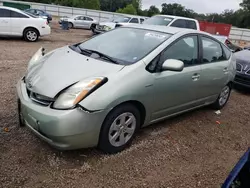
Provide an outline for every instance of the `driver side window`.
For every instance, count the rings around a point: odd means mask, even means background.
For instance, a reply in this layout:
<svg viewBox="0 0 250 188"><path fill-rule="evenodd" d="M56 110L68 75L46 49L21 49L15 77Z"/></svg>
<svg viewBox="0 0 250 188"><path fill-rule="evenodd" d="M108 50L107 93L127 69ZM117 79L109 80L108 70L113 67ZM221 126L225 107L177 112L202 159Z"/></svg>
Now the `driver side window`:
<svg viewBox="0 0 250 188"><path fill-rule="evenodd" d="M161 59L161 64L167 60L170 59L174 59L183 61L185 67L192 66L198 64L198 37L196 36L189 36L179 40L173 44L168 48L167 48L165 52L163 52L163 55Z"/></svg>

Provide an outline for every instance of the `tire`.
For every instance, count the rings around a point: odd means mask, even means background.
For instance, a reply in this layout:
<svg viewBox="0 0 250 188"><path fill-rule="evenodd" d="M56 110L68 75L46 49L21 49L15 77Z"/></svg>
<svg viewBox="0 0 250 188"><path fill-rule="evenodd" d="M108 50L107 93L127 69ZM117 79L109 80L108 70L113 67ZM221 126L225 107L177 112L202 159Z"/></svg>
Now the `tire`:
<svg viewBox="0 0 250 188"><path fill-rule="evenodd" d="M232 87L231 84L227 84L229 85L224 86L219 96L215 102L216 103L212 104L213 109L217 110L221 110L227 103L230 97Z"/></svg>
<svg viewBox="0 0 250 188"><path fill-rule="evenodd" d="M102 126L102 128L100 134L98 147L103 151L106 153L112 154L120 152L129 146L132 142L133 138L134 138L136 133L140 126L140 113L139 111L134 105L130 104L125 104L117 107L108 114ZM128 122L127 124L124 122Z"/></svg>
<svg viewBox="0 0 250 188"><path fill-rule="evenodd" d="M73 23L69 22L68 24L68 28L72 29L74 27Z"/></svg>
<svg viewBox="0 0 250 188"><path fill-rule="evenodd" d="M37 41L39 37L39 33L36 29L32 28L29 28L25 30L24 33L24 39L27 41L32 42L36 42Z"/></svg>

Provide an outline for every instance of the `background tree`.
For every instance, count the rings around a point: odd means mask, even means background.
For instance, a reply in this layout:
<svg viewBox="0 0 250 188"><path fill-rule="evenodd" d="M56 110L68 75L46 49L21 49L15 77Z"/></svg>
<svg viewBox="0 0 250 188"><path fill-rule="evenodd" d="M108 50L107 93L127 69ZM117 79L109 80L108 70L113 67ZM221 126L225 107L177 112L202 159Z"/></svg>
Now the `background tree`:
<svg viewBox="0 0 250 188"><path fill-rule="evenodd" d="M121 8L117 10L117 13L129 14L136 15L137 13L136 9L135 8L132 4L130 4L125 7L126 8L121 9Z"/></svg>
<svg viewBox="0 0 250 188"><path fill-rule="evenodd" d="M160 10L155 6L154 5L150 6L150 7L147 11L147 16L151 17L151 16L155 15L160 14Z"/></svg>

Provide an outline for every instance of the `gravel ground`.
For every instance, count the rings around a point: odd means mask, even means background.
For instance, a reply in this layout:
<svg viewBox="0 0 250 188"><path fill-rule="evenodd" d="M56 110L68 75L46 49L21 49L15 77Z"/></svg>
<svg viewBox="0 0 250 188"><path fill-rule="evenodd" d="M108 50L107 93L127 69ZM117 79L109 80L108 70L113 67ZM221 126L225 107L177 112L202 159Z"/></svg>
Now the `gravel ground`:
<svg viewBox="0 0 250 188"><path fill-rule="evenodd" d="M91 36L91 31L80 30L62 31L54 26L52 35L41 39L36 43L28 43L18 39L0 39L0 81L1 85L0 96L1 105L0 112L0 187L23 187L27 188L46 187L164 187L172 188L179 187L208 187L215 188L221 185L234 165L250 145L249 105L250 101L250 92L233 91L229 103L222 111L222 115L216 115L210 108L205 108L185 114L141 130L131 147L122 153L114 155L106 155L95 149L61 152L52 148L32 134L25 128L18 128L15 85L17 81L26 71L27 62L41 45L50 50L86 39ZM220 121L221 125L217 125L216 121Z"/></svg>

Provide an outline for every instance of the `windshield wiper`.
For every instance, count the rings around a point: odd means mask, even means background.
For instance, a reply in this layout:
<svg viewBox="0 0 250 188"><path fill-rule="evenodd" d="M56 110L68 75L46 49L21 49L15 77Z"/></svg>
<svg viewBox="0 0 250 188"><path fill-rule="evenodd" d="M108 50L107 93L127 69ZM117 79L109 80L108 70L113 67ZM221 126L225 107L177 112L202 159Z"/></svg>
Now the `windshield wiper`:
<svg viewBox="0 0 250 188"><path fill-rule="evenodd" d="M79 45L78 47L81 51L82 52L86 53L90 55L94 53L99 55L101 57L99 58L105 59L115 64L119 64L115 59L107 55L95 50L85 49L81 48Z"/></svg>

